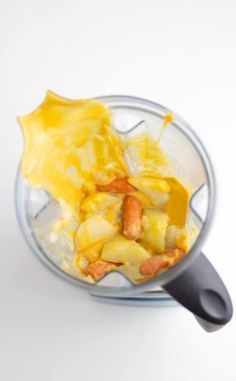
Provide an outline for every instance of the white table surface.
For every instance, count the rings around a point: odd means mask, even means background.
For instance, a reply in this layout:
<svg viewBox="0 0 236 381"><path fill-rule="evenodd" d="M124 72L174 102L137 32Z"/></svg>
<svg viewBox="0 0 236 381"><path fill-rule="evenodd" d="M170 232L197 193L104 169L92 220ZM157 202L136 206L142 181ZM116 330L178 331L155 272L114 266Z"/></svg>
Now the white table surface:
<svg viewBox="0 0 236 381"><path fill-rule="evenodd" d="M203 331L189 312L180 307L162 309L114 306L96 303L83 291L62 281L44 268L31 253L20 233L16 219L13 201L14 174L22 152L22 136L15 116L31 111L40 102L48 88L68 97L87 97L113 93L134 95L149 98L175 110L190 122L205 143L214 163L218 180L218 207L213 229L204 250L224 279L235 303L236 284L235 213L236 178L235 174L236 146L235 122L236 118L236 2L232 0L172 0L109 0L36 0L0 0L0 155L1 161L0 254L0 381L123 380L150 381L155 380L195 381L201 380L236 381L235 349L236 339L236 326L235 319L220 331L210 334Z"/></svg>

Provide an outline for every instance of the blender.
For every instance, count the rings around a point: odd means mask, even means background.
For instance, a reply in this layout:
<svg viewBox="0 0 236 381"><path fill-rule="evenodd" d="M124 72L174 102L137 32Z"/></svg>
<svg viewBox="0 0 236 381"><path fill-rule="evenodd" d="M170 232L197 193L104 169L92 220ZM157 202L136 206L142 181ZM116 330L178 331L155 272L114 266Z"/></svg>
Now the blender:
<svg viewBox="0 0 236 381"><path fill-rule="evenodd" d="M192 312L201 326L207 331L214 331L222 327L232 318L232 305L230 297L221 279L211 264L202 252L202 247L209 233L214 214L216 195L214 175L209 157L202 143L188 124L181 117L174 113L173 122L163 131L162 126L165 115L171 111L156 103L141 98L114 95L94 98L108 106L113 116L113 127L121 135L131 135L147 130L156 138L161 134L160 145L171 161L173 174L185 183L191 185L191 197L188 218L188 227L197 233L192 240L188 254L178 263L162 274L152 279L139 284L134 284L123 274L118 271L114 271L106 275L99 281L93 284L80 279L73 266L73 253L64 250L63 242L50 244L47 239L52 220L58 215L60 206L42 189L34 188L24 179L20 166L17 174L15 192L15 199L17 215L21 230L31 249L46 266L65 280L73 283L83 288L96 298L102 301L160 306L170 304L174 299Z"/></svg>

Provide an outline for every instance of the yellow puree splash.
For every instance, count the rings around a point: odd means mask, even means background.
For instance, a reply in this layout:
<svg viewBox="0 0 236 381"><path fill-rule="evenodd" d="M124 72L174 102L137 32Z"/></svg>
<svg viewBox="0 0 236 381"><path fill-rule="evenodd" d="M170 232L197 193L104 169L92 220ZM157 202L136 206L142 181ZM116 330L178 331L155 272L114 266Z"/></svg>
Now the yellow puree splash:
<svg viewBox="0 0 236 381"><path fill-rule="evenodd" d="M158 143L148 132L131 137L121 138L112 127L112 115L108 107L95 100L67 100L49 91L41 105L33 112L18 119L23 130L25 142L22 164L23 176L34 186L45 190L62 206L62 213L52 230L59 235L72 216L77 222L76 230L69 231L74 240L75 265L80 267L81 274L85 279L89 277L84 270L89 263L104 260L110 246L113 254L108 255L108 260L117 262L115 255L117 245L119 250L130 251L132 258L124 254L119 269L134 281L142 280L142 276L138 271L141 261L153 255L161 253L170 247L180 247L187 251L188 245L186 230L186 221L189 203L189 192L174 176L162 177L163 169L170 169L170 164ZM138 241L125 242L120 233L123 194L96 192L96 184L107 184L120 177L127 177L129 183L136 187L134 194L142 203L143 211L142 226L144 232ZM173 121L173 116L169 113L164 120L163 127ZM153 212L156 220L153 222Z"/></svg>

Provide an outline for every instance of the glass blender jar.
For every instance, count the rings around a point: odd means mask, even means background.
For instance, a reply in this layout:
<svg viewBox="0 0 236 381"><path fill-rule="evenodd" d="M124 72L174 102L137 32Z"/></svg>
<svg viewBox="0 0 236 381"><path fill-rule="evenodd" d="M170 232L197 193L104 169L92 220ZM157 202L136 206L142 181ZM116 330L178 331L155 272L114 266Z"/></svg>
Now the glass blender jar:
<svg viewBox="0 0 236 381"><path fill-rule="evenodd" d="M20 167L17 174L15 193L16 210L19 223L23 234L31 249L44 264L67 281L72 282L85 289L94 296L109 301L121 301L140 303L147 305L155 303L157 306L169 303L174 298L194 314L200 324L208 331L213 331L223 326L232 318L232 304L228 293L222 281L208 260L201 252L204 242L208 236L213 217L215 205L215 182L211 163L207 153L199 139L187 123L179 115L174 114L174 119L165 130L160 141L160 146L170 159L173 172L178 178L191 185L192 193L188 218L189 224L193 223L198 232L187 255L178 263L172 267L166 272L151 280L138 284L134 284L122 274L116 271L107 274L97 284L91 284L79 278L73 267L72 253L64 253L63 242L59 245L54 244L48 245L46 239L51 221L58 212L58 206L43 189L34 188L24 179ZM125 96L104 96L95 98L109 107L113 116L113 126L119 134L134 134L147 128L155 138L160 134L164 116L171 111L156 103L140 98Z"/></svg>

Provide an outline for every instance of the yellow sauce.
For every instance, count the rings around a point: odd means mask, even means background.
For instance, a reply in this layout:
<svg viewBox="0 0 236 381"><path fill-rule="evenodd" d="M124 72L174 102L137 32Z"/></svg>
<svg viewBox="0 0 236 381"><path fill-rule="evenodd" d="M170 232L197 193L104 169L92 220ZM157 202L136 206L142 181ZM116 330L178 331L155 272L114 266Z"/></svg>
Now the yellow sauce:
<svg viewBox="0 0 236 381"><path fill-rule="evenodd" d="M175 225L178 227L183 228L185 225L188 212L190 194L188 190L175 178L166 178L166 180L170 186L171 189L169 195L169 200L164 209L167 213L169 218L169 225Z"/></svg>
<svg viewBox="0 0 236 381"><path fill-rule="evenodd" d="M116 177L128 175L124 159L122 142L117 134L110 128L111 118L110 112L107 107L93 100L84 100L72 101L60 97L49 91L42 105L30 114L19 118L24 133L25 143L22 165L24 177L31 182L33 186L42 188L48 191L55 200L71 208L74 214L79 218L79 207L84 190L93 189L94 182L107 183Z"/></svg>

